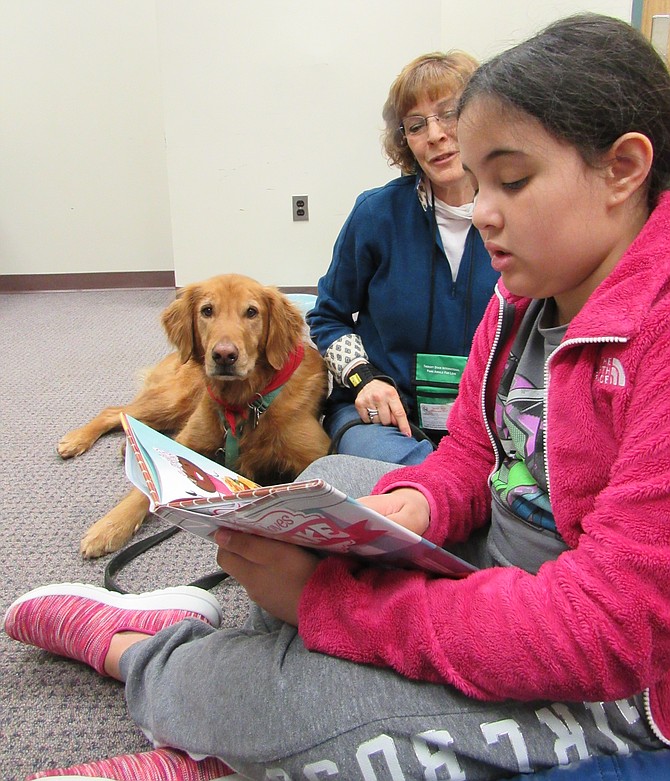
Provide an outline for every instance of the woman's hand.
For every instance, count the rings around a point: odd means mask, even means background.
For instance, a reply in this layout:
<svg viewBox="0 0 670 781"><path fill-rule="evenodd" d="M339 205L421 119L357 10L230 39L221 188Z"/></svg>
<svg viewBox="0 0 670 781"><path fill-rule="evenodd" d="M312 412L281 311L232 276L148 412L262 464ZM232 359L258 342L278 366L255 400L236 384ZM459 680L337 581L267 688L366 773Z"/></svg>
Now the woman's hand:
<svg viewBox="0 0 670 781"><path fill-rule="evenodd" d="M222 569L236 579L245 589L254 602L274 616L294 626L298 626L298 606L303 589L319 563L319 558L305 549L295 545L242 532L237 532L220 529L214 538L219 547L217 562Z"/></svg>
<svg viewBox="0 0 670 781"><path fill-rule="evenodd" d="M397 427L401 433L407 436L411 436L411 431L407 415L396 388L389 383L381 380L372 380L361 389L356 398L355 405L361 419L364 423L379 423L386 426L392 425ZM378 415L371 418L367 410L377 410Z"/></svg>
<svg viewBox="0 0 670 781"><path fill-rule="evenodd" d="M411 488L399 488L385 494L364 497L357 500L361 503L421 536L425 533L430 521L430 505L425 496L418 490Z"/></svg>

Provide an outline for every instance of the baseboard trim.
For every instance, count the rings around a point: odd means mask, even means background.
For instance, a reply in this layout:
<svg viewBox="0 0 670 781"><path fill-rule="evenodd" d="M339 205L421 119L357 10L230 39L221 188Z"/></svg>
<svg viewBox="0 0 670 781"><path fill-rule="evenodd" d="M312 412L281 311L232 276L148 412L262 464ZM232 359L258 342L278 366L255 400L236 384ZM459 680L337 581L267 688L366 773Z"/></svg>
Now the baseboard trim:
<svg viewBox="0 0 670 781"><path fill-rule="evenodd" d="M139 288L175 288L175 275L173 270L167 271L111 272L73 273L45 274L16 274L0 275L0 292L47 292L81 290L93 290Z"/></svg>
<svg viewBox="0 0 670 781"><path fill-rule="evenodd" d="M37 274L16 274L0 275L0 293L41 292L50 292L84 290L128 289L151 288L176 288L174 271L147 271L145 272L109 272L87 273ZM282 292L316 294L317 290L316 286L278 286Z"/></svg>
<svg viewBox="0 0 670 781"><path fill-rule="evenodd" d="M280 291L284 293L300 293L316 295L317 293L317 286L278 286Z"/></svg>

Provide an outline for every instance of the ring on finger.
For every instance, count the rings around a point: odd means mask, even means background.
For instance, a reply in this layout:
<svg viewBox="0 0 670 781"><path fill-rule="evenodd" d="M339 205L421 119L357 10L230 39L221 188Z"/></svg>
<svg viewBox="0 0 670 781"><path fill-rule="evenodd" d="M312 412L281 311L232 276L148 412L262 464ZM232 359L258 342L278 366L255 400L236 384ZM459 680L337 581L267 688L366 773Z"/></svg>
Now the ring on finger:
<svg viewBox="0 0 670 781"><path fill-rule="evenodd" d="M377 409L375 408L366 408L371 423L372 422L373 422L376 417L378 417L379 413Z"/></svg>

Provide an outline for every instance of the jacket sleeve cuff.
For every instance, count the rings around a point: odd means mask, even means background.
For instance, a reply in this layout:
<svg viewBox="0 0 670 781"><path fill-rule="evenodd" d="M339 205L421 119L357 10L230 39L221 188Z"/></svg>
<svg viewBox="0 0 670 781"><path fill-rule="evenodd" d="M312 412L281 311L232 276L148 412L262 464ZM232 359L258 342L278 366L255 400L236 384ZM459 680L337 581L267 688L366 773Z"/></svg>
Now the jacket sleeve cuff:
<svg viewBox="0 0 670 781"><path fill-rule="evenodd" d="M329 345L324 354L324 360L336 383L343 387L348 387L345 381L346 374L356 365L367 363L368 359L361 339L357 334L351 333L337 339Z"/></svg>
<svg viewBox="0 0 670 781"><path fill-rule="evenodd" d="M381 489L378 483L373 490L371 494L376 495L389 493L400 488L410 488L419 491L427 500L429 504L430 519L428 527L421 537L437 545L441 545L444 540L432 520L438 517L437 505L434 498L428 489L423 485L407 480L398 479L385 486Z"/></svg>
<svg viewBox="0 0 670 781"><path fill-rule="evenodd" d="M382 373L368 362L358 362L352 367L347 367L344 376L344 385L352 389L357 394L369 383L374 380L380 380L392 385L397 388L395 381L389 376Z"/></svg>

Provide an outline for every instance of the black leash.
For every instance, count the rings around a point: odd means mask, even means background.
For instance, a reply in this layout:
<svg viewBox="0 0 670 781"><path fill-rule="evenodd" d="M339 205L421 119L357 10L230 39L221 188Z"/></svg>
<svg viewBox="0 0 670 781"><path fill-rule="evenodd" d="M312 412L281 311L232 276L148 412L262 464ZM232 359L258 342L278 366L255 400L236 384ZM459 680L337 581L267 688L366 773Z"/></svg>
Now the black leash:
<svg viewBox="0 0 670 781"><path fill-rule="evenodd" d="M182 530L175 526L162 531L134 543L116 554L106 565L104 573L104 587L122 594L130 593L117 583L115 576L129 563L143 553ZM188 584L207 590L211 589L230 576L222 570L201 577Z"/></svg>

